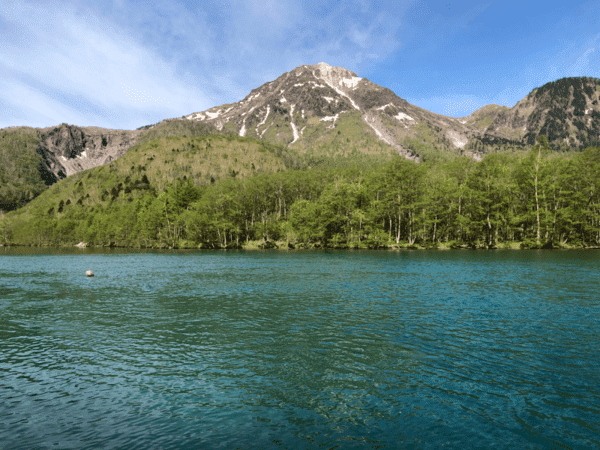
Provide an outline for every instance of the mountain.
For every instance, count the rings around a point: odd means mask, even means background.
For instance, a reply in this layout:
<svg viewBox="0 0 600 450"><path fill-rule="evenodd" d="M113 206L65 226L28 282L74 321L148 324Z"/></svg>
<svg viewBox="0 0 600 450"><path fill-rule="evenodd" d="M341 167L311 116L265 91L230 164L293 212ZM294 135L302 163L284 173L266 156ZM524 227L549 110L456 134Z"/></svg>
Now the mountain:
<svg viewBox="0 0 600 450"><path fill-rule="evenodd" d="M13 127L0 130L0 209L5 210L15 209L34 198L47 187L68 176L86 169L107 164L125 154L138 138L140 131L106 129L95 127L81 127L65 124L59 126L40 129L25 127Z"/></svg>
<svg viewBox="0 0 600 450"><path fill-rule="evenodd" d="M76 204L84 206L98 206L124 196L130 197L130 201L144 194L148 190L164 190L166 185L180 179L188 179L196 185L209 185L221 178L242 178L263 173L283 171L294 166L294 158L286 150L263 142L231 136L214 136L206 135L198 137L177 137L159 138L133 146L127 153L111 164L83 173L77 173L54 185L41 194L34 204L42 204L50 199L56 203L56 209L61 210L58 204L62 199L63 205ZM21 210L29 209L29 205Z"/></svg>
<svg viewBox="0 0 600 450"><path fill-rule="evenodd" d="M600 130L600 108L598 104L600 80L586 77L564 78L535 89L512 108L496 105L487 105L464 118L455 118L432 113L409 103L388 89L377 85L344 68L321 64L301 66L254 90L240 102L213 107L205 111L190 114L180 119L205 123L230 133L262 139L297 149L302 152L324 153L334 157L358 152L370 154L397 153L409 159L417 160L461 154L469 155L478 160L486 153L510 148L517 149L533 145L540 134L547 134L552 149L582 148L597 143Z"/></svg>
<svg viewBox="0 0 600 450"><path fill-rule="evenodd" d="M325 63L313 65L303 65L254 90L240 102L213 107L205 111L190 114L180 119L210 124L221 130L288 146L302 152L324 153L330 156L345 156L356 152L370 154L399 154L409 159L420 160L423 154L437 152L463 153L462 149L475 133L469 126L455 118L439 115L410 104L386 88L377 85L344 68L331 66Z"/></svg>
<svg viewBox="0 0 600 450"><path fill-rule="evenodd" d="M479 130L479 135L474 137L470 143L472 147L477 148L484 152L492 147L502 145L522 146L533 145L540 134L547 135L550 147L556 150L581 149L588 146L598 145L600 138L600 79L584 77L570 77L551 82L533 90L512 108L495 105L488 105L476 111L469 116L460 120L475 130Z"/></svg>
<svg viewBox="0 0 600 450"><path fill-rule="evenodd" d="M0 130L0 210L12 210L26 203L56 181L83 170L107 164L123 155L135 145L172 136L236 135L286 147L308 158L334 158L355 155L369 155L389 158L395 154L417 161L454 158L459 155L466 155L480 161L486 153L510 150L525 150L533 145L540 134L547 134L551 148L564 151L598 144L600 137L600 79L583 77L559 79L535 89L513 107L487 105L464 118L455 118L433 113L409 103L388 89L377 85L344 68L320 64L300 66L253 90L243 100L131 130L118 130L62 124L56 127L43 128L15 127Z"/></svg>
<svg viewBox="0 0 600 450"><path fill-rule="evenodd" d="M41 129L38 151L42 157L44 165L56 178L60 179L78 172L94 167L107 164L125 154L130 147L135 144L140 133L138 130L117 130L94 127L81 127L65 124L59 126Z"/></svg>

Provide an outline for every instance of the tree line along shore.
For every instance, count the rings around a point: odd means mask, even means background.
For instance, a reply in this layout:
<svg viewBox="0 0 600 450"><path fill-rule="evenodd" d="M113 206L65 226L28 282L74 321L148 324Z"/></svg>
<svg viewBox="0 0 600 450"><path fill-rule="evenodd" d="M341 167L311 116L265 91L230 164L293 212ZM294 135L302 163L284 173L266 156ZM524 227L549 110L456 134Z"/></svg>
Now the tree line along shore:
<svg viewBox="0 0 600 450"><path fill-rule="evenodd" d="M600 147L589 147L581 151L559 153L549 150L547 138L541 136L531 150L523 154L491 153L479 162L466 157L415 163L397 156L389 160L363 159L353 164L349 159L311 168L256 172L241 179L233 169L222 178L201 183L191 174L181 174L169 182L159 182L140 167L132 166L127 175L120 173L111 165L82 172L65 179L23 208L0 216L0 245L71 246L81 242L91 247L172 248L567 248L600 247Z"/></svg>

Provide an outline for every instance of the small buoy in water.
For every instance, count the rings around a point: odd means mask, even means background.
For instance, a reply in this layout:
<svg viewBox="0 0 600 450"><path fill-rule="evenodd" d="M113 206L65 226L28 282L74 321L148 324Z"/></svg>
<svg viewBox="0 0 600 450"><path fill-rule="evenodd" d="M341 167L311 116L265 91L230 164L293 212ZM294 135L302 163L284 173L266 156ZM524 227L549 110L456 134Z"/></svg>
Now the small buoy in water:
<svg viewBox="0 0 600 450"><path fill-rule="evenodd" d="M94 277L94 275L92 271L91 270L87 270L86 273L87 276L90 277Z"/></svg>

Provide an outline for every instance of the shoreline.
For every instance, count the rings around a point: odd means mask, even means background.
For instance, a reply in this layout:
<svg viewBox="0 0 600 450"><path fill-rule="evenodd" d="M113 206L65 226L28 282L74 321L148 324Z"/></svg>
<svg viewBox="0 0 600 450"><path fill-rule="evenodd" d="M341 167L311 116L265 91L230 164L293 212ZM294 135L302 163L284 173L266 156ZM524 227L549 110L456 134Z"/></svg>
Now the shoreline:
<svg viewBox="0 0 600 450"><path fill-rule="evenodd" d="M106 245L61 244L57 245L49 244L36 245L14 244L0 244L0 248L77 248L81 250L88 249L120 249L143 250L240 250L251 251L276 250L280 251L317 250L380 250L384 251L397 250L437 251L460 250L592 250L599 250L600 246L571 245L561 245L523 246L523 242L508 242L490 246L481 244L447 243L424 246L405 243L374 246L360 245L356 246L338 245L304 244L296 244L285 241L250 241L246 243L225 246L207 245L202 244L195 246L187 244L170 246L166 245L142 246L120 245L113 243Z"/></svg>

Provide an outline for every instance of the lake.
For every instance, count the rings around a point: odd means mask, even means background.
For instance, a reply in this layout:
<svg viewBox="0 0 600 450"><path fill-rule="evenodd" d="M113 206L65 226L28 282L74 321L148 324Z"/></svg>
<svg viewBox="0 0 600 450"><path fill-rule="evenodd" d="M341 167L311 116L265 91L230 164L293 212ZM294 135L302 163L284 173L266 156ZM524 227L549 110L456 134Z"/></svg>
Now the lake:
<svg viewBox="0 0 600 450"><path fill-rule="evenodd" d="M0 450L65 448L188 449L583 449L600 448L600 251L156 251L0 248ZM91 279L84 275L89 268L97 275Z"/></svg>

